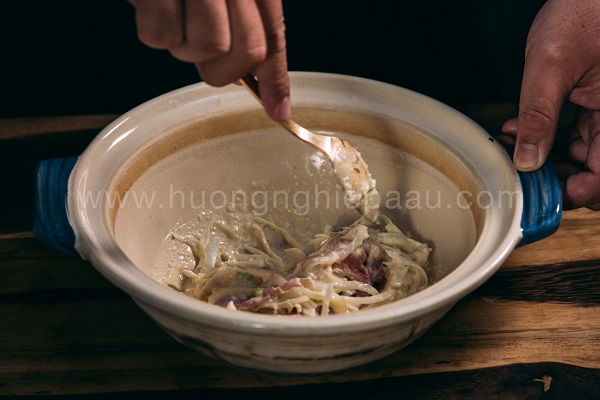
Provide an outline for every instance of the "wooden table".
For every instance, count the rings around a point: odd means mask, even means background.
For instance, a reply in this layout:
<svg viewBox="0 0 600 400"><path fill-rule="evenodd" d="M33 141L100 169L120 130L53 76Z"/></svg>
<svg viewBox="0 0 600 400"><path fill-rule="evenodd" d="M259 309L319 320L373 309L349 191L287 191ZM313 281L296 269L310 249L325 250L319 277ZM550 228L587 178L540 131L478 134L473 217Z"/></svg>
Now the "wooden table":
<svg viewBox="0 0 600 400"><path fill-rule="evenodd" d="M165 399L203 396L300 399L319 397L330 393L330 398L477 398L600 398L600 214L584 210L566 212L560 230L548 239L515 250L497 274L474 293L458 303L456 307L416 343L384 359L346 371L316 376L276 376L233 368L184 348L161 331L124 293L110 284L87 263L65 256L38 244L31 231L32 170L38 159L79 154L98 131L116 115L85 116L0 120L0 173L2 185L0 211L0 397L45 395L51 398L69 394L76 399L95 394L94 399ZM497 105L460 108L491 132L497 132L502 121L515 113L514 105Z"/></svg>

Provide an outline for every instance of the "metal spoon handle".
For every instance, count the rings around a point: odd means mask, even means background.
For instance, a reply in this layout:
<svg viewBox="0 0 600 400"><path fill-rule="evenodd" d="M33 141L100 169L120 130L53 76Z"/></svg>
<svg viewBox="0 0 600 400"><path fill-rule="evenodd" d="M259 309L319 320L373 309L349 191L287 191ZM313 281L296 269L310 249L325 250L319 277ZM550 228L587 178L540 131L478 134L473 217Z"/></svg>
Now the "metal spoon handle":
<svg viewBox="0 0 600 400"><path fill-rule="evenodd" d="M246 75L240 79L240 83L248 89L254 96L258 102L262 105L262 101L260 97L259 90L258 82L254 76L250 74Z"/></svg>

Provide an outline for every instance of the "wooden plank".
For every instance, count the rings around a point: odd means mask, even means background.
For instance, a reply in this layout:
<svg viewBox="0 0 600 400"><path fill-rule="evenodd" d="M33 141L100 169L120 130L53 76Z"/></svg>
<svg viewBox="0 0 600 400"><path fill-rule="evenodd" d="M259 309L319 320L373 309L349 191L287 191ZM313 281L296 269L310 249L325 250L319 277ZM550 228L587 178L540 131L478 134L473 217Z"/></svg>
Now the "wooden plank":
<svg viewBox="0 0 600 400"><path fill-rule="evenodd" d="M103 128L119 116L116 114L107 114L103 115L58 116L23 118L0 119L0 140L19 139L39 135L46 135L71 132L75 134L80 131L93 130L99 130Z"/></svg>
<svg viewBox="0 0 600 400"><path fill-rule="evenodd" d="M557 232L545 239L516 249L505 263L505 267L518 267L524 265L539 265L565 263L577 260L600 260L600 214L586 209L579 209L565 212L561 226Z"/></svg>
<svg viewBox="0 0 600 400"><path fill-rule="evenodd" d="M471 297L461 302L423 337L407 348L379 361L338 373L315 376L278 376L233 368L193 352L176 343L151 322L130 300L114 289L68 291L61 296L51 292L32 293L30 299L12 296L4 297L0 305L0 315L4 315L1 328L0 353L5 361L0 368L4 383L0 393L29 394L41 387L54 394L85 393L99 393L108 391L193 389L209 387L218 388L288 386L316 383L348 382L399 376L472 370L517 364L555 362L587 368L600 369L600 357L590 357L600 346L600 325L596 322L600 307L580 307L559 304L510 301L489 301ZM93 376L103 378L94 382Z"/></svg>
<svg viewBox="0 0 600 400"><path fill-rule="evenodd" d="M330 398L335 399L344 397L357 398L396 399L439 399L450 400L479 399L498 400L548 398L596 399L600 397L600 373L597 371L551 363L521 364L480 370L430 374L341 383L326 383L315 385L299 385L288 387L244 388L207 388L153 391L148 389L144 390L117 392L113 391L102 394L94 394L92 398L98 400L171 400L175 398L224 399L252 399L259 398L263 400L298 400ZM52 400L65 398L61 395L53 395L43 390L44 399ZM90 394L69 395L70 400L90 399Z"/></svg>

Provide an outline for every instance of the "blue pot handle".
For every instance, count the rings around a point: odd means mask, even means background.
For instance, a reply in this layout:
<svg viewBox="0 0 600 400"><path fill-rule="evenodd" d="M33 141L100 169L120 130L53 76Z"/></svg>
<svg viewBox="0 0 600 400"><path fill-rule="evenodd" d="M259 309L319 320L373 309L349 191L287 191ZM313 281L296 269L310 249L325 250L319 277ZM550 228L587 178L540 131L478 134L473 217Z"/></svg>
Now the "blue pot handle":
<svg viewBox="0 0 600 400"><path fill-rule="evenodd" d="M75 248L75 235L69 221L67 200L69 177L78 157L58 158L43 160L37 164L35 175L33 226L34 235L39 241L48 246L69 255L80 257Z"/></svg>
<svg viewBox="0 0 600 400"><path fill-rule="evenodd" d="M552 234L559 228L562 218L562 192L560 182L553 163L549 158L544 165L538 170L531 172L517 172L520 178L523 196L523 212L521 221L522 239L518 245L521 246L540 240ZM507 151L512 159L514 151L511 147L505 146Z"/></svg>

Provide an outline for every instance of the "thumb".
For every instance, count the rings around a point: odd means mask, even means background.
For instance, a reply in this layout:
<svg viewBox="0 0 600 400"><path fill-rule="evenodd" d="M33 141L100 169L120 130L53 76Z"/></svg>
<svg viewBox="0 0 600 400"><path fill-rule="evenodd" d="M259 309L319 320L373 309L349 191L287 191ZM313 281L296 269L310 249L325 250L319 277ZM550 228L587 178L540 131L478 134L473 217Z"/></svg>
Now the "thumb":
<svg viewBox="0 0 600 400"><path fill-rule="evenodd" d="M565 80L560 70L560 66L552 66L545 62L544 57L536 57L532 55L526 59L521 90L514 161L516 168L522 171L532 171L538 169L546 160L554 143L560 112L566 97Z"/></svg>

